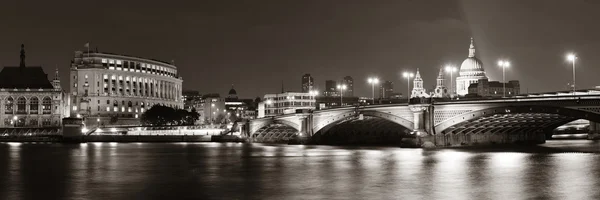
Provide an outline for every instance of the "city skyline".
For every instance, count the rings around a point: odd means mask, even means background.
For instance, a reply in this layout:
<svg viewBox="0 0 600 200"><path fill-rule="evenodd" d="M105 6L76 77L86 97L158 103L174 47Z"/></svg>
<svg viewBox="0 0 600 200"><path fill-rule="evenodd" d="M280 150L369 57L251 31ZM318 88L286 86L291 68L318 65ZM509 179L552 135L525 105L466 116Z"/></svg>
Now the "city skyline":
<svg viewBox="0 0 600 200"><path fill-rule="evenodd" d="M594 67L600 60L592 55L600 49L600 41L594 37L600 30L595 27L591 1L573 1L568 4L544 1L544 11L539 13L529 12L542 1L519 2L507 1L484 3L473 1L454 1L434 2L440 6L431 7L429 2L390 2L370 5L365 11L359 1L340 4L333 2L310 2L295 6L273 1L248 4L229 4L217 2L192 3L179 5L169 4L165 5L144 1L144 11L133 9L138 2L123 3L119 8L108 10L99 5L79 10L71 7L77 3L68 2L29 4L16 1L0 8L0 21L8 32L0 41L0 66L15 66L15 51L22 42L29 49L28 64L44 66L44 71L51 72L58 66L61 77L67 77L73 50L86 50L82 45L89 42L92 50L131 55L168 61L174 60L184 80L184 89L224 95L232 83L243 97L254 97L279 91L282 79L286 88L299 91L297 77L309 72L316 80L316 86L323 87L322 81L348 75L354 78L356 96L370 96L371 88L367 81L368 76L393 81L399 89L407 87L401 72L421 70L425 88L433 88L440 67L450 64L458 67L467 54L469 37L473 37L478 46L478 53L491 80L502 80L502 70L494 64L500 59L510 60L513 65L506 73L506 80L520 80L523 92L538 92L564 90L571 81L569 64L564 55L573 51L578 55L577 76L578 89L589 88L598 85L593 75L600 73L600 69ZM500 10L511 10L511 16L504 16ZM545 80L532 80L532 76L543 76ZM303 13L309 10L319 14L311 16ZM62 81L63 87L67 88L68 81ZM43 15L48 21L38 20ZM262 76L265 72L269 73L269 78ZM566 23L553 23L557 19ZM589 27L582 32L579 27ZM25 8L28 14L23 16ZM87 16L79 18L71 16Z"/></svg>

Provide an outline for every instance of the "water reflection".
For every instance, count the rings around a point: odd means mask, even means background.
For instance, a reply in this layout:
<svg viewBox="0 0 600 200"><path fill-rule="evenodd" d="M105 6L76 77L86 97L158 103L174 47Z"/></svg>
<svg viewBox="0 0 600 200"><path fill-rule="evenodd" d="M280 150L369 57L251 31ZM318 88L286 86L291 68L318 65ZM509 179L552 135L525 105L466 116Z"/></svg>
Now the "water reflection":
<svg viewBox="0 0 600 200"><path fill-rule="evenodd" d="M154 144L146 143L93 143L76 145L0 143L0 199L38 199L47 197L70 199L171 199L181 197L196 199L371 199L376 196L380 199L599 199L600 156L596 153L559 153L564 152L588 152L598 148L599 143L573 142L574 149L565 150L569 143L547 143L541 148L519 152L508 153L482 150L424 150L418 149L338 147L324 146L197 143Z"/></svg>

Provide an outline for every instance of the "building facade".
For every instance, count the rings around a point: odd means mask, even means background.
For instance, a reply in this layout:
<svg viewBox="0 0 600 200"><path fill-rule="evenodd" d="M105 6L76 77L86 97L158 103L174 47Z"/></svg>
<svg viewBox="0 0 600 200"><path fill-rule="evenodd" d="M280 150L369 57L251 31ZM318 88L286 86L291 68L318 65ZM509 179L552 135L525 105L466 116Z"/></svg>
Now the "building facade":
<svg viewBox="0 0 600 200"><path fill-rule="evenodd" d="M70 93L72 97L72 113L78 114L90 121L100 124L140 124L139 117L148 109L158 104L175 108L183 108L182 87L183 80L178 74L176 66L170 63L155 60L109 53L75 51L74 57L71 64L70 83Z"/></svg>
<svg viewBox="0 0 600 200"><path fill-rule="evenodd" d="M391 81L385 81L380 85L379 92L379 98L382 99L389 99L390 97L393 93L393 82Z"/></svg>
<svg viewBox="0 0 600 200"><path fill-rule="evenodd" d="M5 66L0 73L0 97L3 101L0 101L0 127L4 128L15 127L27 127L31 128L44 127L59 127L62 122L62 118L69 117L68 108L68 95L64 93L61 87L57 68L54 80L50 82L47 75L43 70L41 66L25 66L25 52L24 45L21 45L20 66Z"/></svg>
<svg viewBox="0 0 600 200"><path fill-rule="evenodd" d="M333 80L326 80L325 83L325 91L323 93L324 96L331 96L329 97L339 96L339 93L337 89L337 82Z"/></svg>
<svg viewBox="0 0 600 200"><path fill-rule="evenodd" d="M343 78L342 82L345 86L346 84L346 88L343 92L343 96L346 97L353 97L354 95L353 78L351 76L347 76Z"/></svg>
<svg viewBox="0 0 600 200"><path fill-rule="evenodd" d="M314 110L316 105L315 100L315 95L308 93L286 92L279 94L265 94L263 101L259 105L258 117L266 117L294 113L298 110Z"/></svg>
<svg viewBox="0 0 600 200"><path fill-rule="evenodd" d="M225 99L220 97L220 95L215 93L216 94L206 94L202 96L200 103L199 109L197 110L200 115L199 118L201 124L209 124L222 123L223 119L225 119L226 115L226 110Z"/></svg>
<svg viewBox="0 0 600 200"><path fill-rule="evenodd" d="M471 38L471 43L470 45L468 58L463 61L460 68L459 75L456 79L456 91L459 96L463 96L469 94L469 88L471 84L476 83L480 80L484 79L486 80L488 79L485 72L483 67L483 63L477 58L475 52L475 48L473 38Z"/></svg>
<svg viewBox="0 0 600 200"><path fill-rule="evenodd" d="M308 93L313 90L314 90L314 81L313 77L309 74L306 74L302 76L301 88L303 93Z"/></svg>
<svg viewBox="0 0 600 200"><path fill-rule="evenodd" d="M196 111L200 108L202 96L199 91L193 91L189 90L187 91L183 91L182 93L184 102L184 106L183 109L190 111L193 109L197 110Z"/></svg>
<svg viewBox="0 0 600 200"><path fill-rule="evenodd" d="M520 84L518 80L514 80L510 81L505 84L501 82L497 81L489 81L486 79L481 79L476 83L469 85L469 93L465 96L470 97L503 97L504 92L506 97L518 95L520 94Z"/></svg>

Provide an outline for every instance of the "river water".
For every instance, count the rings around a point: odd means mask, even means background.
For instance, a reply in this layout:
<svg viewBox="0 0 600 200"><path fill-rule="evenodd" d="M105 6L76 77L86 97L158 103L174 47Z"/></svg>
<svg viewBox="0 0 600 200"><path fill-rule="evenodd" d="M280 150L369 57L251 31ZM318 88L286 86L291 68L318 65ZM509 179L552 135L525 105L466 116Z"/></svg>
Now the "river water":
<svg viewBox="0 0 600 200"><path fill-rule="evenodd" d="M600 199L600 142L580 140L576 141L550 141L546 144L535 147L512 147L427 150L389 147L353 147L211 143L126 143L42 144L0 143L0 199L6 200L15 199L345 199L558 199Z"/></svg>

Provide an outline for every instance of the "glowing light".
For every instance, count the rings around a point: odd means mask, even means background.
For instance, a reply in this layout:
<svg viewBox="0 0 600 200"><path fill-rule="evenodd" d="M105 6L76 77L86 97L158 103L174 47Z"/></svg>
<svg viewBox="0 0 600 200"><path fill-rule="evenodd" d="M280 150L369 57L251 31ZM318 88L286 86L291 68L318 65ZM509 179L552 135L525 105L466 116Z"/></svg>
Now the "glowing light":
<svg viewBox="0 0 600 200"><path fill-rule="evenodd" d="M81 131L82 133L86 133L90 130L84 127Z"/></svg>
<svg viewBox="0 0 600 200"><path fill-rule="evenodd" d="M455 72L456 71L456 67L454 67L449 65L445 67L446 72Z"/></svg>
<svg viewBox="0 0 600 200"><path fill-rule="evenodd" d="M403 77L408 78L410 78L414 76L414 73L404 72L403 75Z"/></svg>
<svg viewBox="0 0 600 200"><path fill-rule="evenodd" d="M17 116L13 116L13 120L17 120L19 118Z"/></svg>
<svg viewBox="0 0 600 200"><path fill-rule="evenodd" d="M112 132L116 132L117 131L116 128L111 128L110 131Z"/></svg>
<svg viewBox="0 0 600 200"><path fill-rule="evenodd" d="M378 78L369 78L368 81L368 83L373 84L377 84L379 82Z"/></svg>
<svg viewBox="0 0 600 200"><path fill-rule="evenodd" d="M575 54L571 53L567 55L567 59L568 61L572 61L572 62L576 60L577 58L577 56Z"/></svg>
<svg viewBox="0 0 600 200"><path fill-rule="evenodd" d="M76 115L77 118L81 118L81 115L79 114Z"/></svg>

